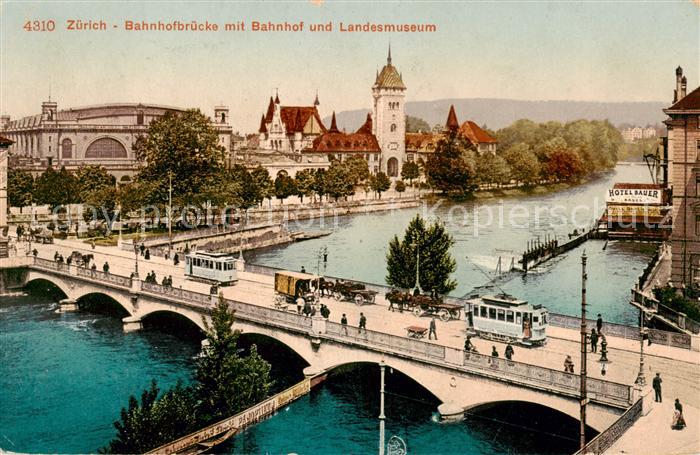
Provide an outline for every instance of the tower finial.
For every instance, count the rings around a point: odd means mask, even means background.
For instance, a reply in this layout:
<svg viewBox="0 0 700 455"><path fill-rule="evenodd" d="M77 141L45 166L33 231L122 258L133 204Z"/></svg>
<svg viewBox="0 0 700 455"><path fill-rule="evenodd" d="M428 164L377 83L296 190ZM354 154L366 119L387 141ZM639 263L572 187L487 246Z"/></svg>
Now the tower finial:
<svg viewBox="0 0 700 455"><path fill-rule="evenodd" d="M274 99L275 104L279 104L280 102L280 100L278 94L278 90L276 87L276 92L275 101Z"/></svg>
<svg viewBox="0 0 700 455"><path fill-rule="evenodd" d="M48 101L51 102L51 80L49 83L49 90L48 97Z"/></svg>
<svg viewBox="0 0 700 455"><path fill-rule="evenodd" d="M387 60L387 64L390 65L391 65L392 60L391 55L391 44L389 43L388 55Z"/></svg>
<svg viewBox="0 0 700 455"><path fill-rule="evenodd" d="M314 102L314 106L316 106L320 105L320 102L318 96L318 90L316 90L316 96Z"/></svg>

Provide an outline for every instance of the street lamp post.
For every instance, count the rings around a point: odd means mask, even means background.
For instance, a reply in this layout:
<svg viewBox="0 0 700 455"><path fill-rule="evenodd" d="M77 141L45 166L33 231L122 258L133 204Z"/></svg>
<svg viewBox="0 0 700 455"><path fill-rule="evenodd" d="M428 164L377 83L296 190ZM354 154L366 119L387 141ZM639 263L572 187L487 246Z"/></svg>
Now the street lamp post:
<svg viewBox="0 0 700 455"><path fill-rule="evenodd" d="M414 241L413 245L416 250L416 274L414 292L412 293L417 294L415 293L421 294L422 292L419 281L420 265L420 252L419 248L420 248L418 241L416 241L418 240Z"/></svg>
<svg viewBox="0 0 700 455"><path fill-rule="evenodd" d="M582 272L581 307L581 324L580 328L581 342L581 360L580 383L580 449L584 448L586 444L586 438L585 434L586 420L587 390L587 333L586 310L586 284L587 280L586 265L587 259L585 251L581 258Z"/></svg>
<svg viewBox="0 0 700 455"><path fill-rule="evenodd" d="M380 369L380 402L379 427L380 434L379 435L379 455L384 455L385 451L385 415L384 411L385 397L385 370L386 366L383 361L379 363Z"/></svg>
<svg viewBox="0 0 700 455"><path fill-rule="evenodd" d="M639 370L638 375L635 381L635 384L643 388L646 384L646 380L644 372L644 335L648 333L644 326L645 311L642 303L640 307L640 355Z"/></svg>
<svg viewBox="0 0 700 455"><path fill-rule="evenodd" d="M168 256L172 255L172 172L169 171L168 175L169 177L168 213L168 234L169 238L168 249Z"/></svg>
<svg viewBox="0 0 700 455"><path fill-rule="evenodd" d="M138 270L138 263L139 249L137 244L134 240L135 265L135 269L134 276L136 278L138 278L139 275Z"/></svg>

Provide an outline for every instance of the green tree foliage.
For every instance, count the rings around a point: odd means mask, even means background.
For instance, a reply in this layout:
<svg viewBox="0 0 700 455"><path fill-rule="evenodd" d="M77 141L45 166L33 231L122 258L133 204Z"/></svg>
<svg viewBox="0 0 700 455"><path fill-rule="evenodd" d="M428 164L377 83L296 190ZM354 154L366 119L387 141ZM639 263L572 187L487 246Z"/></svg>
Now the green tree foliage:
<svg viewBox="0 0 700 455"><path fill-rule="evenodd" d="M305 197L311 196L314 192L314 174L312 170L308 169L305 169L298 172L295 177L296 193L300 198L300 201L303 203Z"/></svg>
<svg viewBox="0 0 700 455"><path fill-rule="evenodd" d="M129 399L129 404L127 408L122 408L119 421L114 423L117 433L116 437L104 448L99 451L102 453L144 453L154 448L158 447L198 428L198 421L196 411L196 402L193 391L190 387L183 386L180 382L173 388L158 397L160 391L154 379L150 387L142 392L140 402L132 395Z"/></svg>
<svg viewBox="0 0 700 455"><path fill-rule="evenodd" d="M503 153L502 156L510 168L512 178L517 181L526 185L531 185L537 183L540 179L541 166L535 154L526 144L522 143L513 146Z"/></svg>
<svg viewBox="0 0 700 455"><path fill-rule="evenodd" d="M431 128L427 122L421 118L411 116L407 114L406 119L406 132L409 133L426 132L430 132Z"/></svg>
<svg viewBox="0 0 700 455"><path fill-rule="evenodd" d="M387 175L381 171L376 174L372 175L369 182L370 184L370 189L376 193L381 200L381 193L386 191L390 189L391 185L391 181Z"/></svg>
<svg viewBox="0 0 700 455"><path fill-rule="evenodd" d="M502 156L489 153L485 153L477 158L477 177L479 182L483 184L499 185L509 183L511 176L511 170L508 164Z"/></svg>
<svg viewBox="0 0 700 455"><path fill-rule="evenodd" d="M136 177L138 181L155 182L152 194L146 195L151 203L165 203L168 199L169 174L172 176L173 192L173 199L182 205L193 204L202 200L197 197L211 181L221 176L225 157L225 149L220 145L217 131L211 124L209 118L196 109L174 114L169 113L151 122L145 136L135 143L136 156L142 165Z"/></svg>
<svg viewBox="0 0 700 455"><path fill-rule="evenodd" d="M324 187L325 193L336 201L341 197L343 197L354 194L353 182L348 167L337 161L334 161L324 175Z"/></svg>
<svg viewBox="0 0 700 455"><path fill-rule="evenodd" d="M396 192L401 193L402 193L406 191L406 187L405 183L401 180L396 180L394 186Z"/></svg>
<svg viewBox="0 0 700 455"><path fill-rule="evenodd" d="M8 171L8 187L7 187L9 203L11 207L23 207L31 205L34 200L34 180L31 174L20 169L10 168Z"/></svg>
<svg viewBox="0 0 700 455"><path fill-rule="evenodd" d="M326 183L326 173L325 169L316 169L314 172L314 181L312 187L315 194L319 197L319 201L322 201L323 196L327 194L326 186L325 181Z"/></svg>
<svg viewBox="0 0 700 455"><path fill-rule="evenodd" d="M258 166L252 170L250 174L256 191L256 200L258 204L261 204L264 199L271 199L274 194L275 188L274 183L270 176L268 170L261 166Z"/></svg>
<svg viewBox="0 0 700 455"><path fill-rule="evenodd" d="M229 178L238 183L238 206L244 210L246 210L257 205L258 203L258 195L256 186L250 172L243 166L239 164L233 165L229 171Z"/></svg>
<svg viewBox="0 0 700 455"><path fill-rule="evenodd" d="M34 198L38 204L47 204L52 208L77 202L76 189L76 178L63 167L57 172L53 168L49 167L36 179L35 183Z"/></svg>
<svg viewBox="0 0 700 455"><path fill-rule="evenodd" d="M459 135L454 131L449 131L441 138L434 152L428 157L425 167L426 176L430 185L446 194L466 195L475 189L475 165L471 146Z"/></svg>
<svg viewBox="0 0 700 455"><path fill-rule="evenodd" d="M370 176L368 164L364 158L360 156L354 155L347 159L343 164L347 167L350 180L354 186L359 185L366 181Z"/></svg>
<svg viewBox="0 0 700 455"><path fill-rule="evenodd" d="M224 298L220 295L218 303L212 312L210 325L205 319L206 338L209 344L200 358L195 376L197 382L196 393L199 404L198 410L204 422L214 422L234 414L266 398L272 385L270 374L270 364L260 357L254 345L246 357L239 356L237 345L240 332L231 328L235 320L234 311L229 308Z"/></svg>
<svg viewBox="0 0 700 455"><path fill-rule="evenodd" d="M81 165L74 174L76 182L76 186L77 194L81 202L84 202L90 192L99 190L108 187L114 188L116 185L116 178L107 172L105 167L94 165Z"/></svg>
<svg viewBox="0 0 700 455"><path fill-rule="evenodd" d="M456 288L457 282L449 277L456 271L456 262L449 251L454 242L453 238L446 230L444 224L438 221L428 226L419 214L410 221L402 240L396 234L390 242L387 257L387 271L386 282L392 286L404 289L410 289L415 286L416 266L416 256L420 260L419 275L420 287L425 291L432 291L442 295L448 293Z"/></svg>
<svg viewBox="0 0 700 455"><path fill-rule="evenodd" d="M410 185L412 185L414 179L420 178L420 168L418 164L412 161L407 161L403 166L401 172L401 176L403 180L408 180Z"/></svg>
<svg viewBox="0 0 700 455"><path fill-rule="evenodd" d="M658 287L653 289L654 297L662 304L678 312L681 312L685 314L691 319L700 323L700 307L697 299L694 301L679 294L676 289L670 286L666 286L664 287ZM697 289L693 292L697 293Z"/></svg>
<svg viewBox="0 0 700 455"><path fill-rule="evenodd" d="M278 175L274 182L275 190L275 196L282 201L288 197L297 194L297 189L295 180L291 177L283 173Z"/></svg>
<svg viewBox="0 0 700 455"><path fill-rule="evenodd" d="M617 161L619 150L622 146L623 142L620 132L611 124L607 121L589 120L579 120L563 124L559 122L552 121L543 123L537 123L530 120L518 120L509 126L496 132L500 149L505 154L515 147L525 146L534 152L541 166L542 177L548 179L557 177L548 174L548 161L556 150L556 160L561 161L564 155L572 159L570 152L577 153L583 166L582 176L595 172L609 169L613 167Z"/></svg>

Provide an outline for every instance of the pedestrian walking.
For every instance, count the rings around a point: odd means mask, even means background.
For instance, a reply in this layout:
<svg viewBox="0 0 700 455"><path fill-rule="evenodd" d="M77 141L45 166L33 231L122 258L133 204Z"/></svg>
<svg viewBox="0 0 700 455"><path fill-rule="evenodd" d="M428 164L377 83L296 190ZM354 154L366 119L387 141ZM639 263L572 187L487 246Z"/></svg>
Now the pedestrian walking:
<svg viewBox="0 0 700 455"><path fill-rule="evenodd" d="M109 262L105 262L103 266L103 272L105 273L109 273L110 267L108 263Z"/></svg>
<svg viewBox="0 0 700 455"><path fill-rule="evenodd" d="M347 327L348 321L345 313L343 313L341 319L341 323L342 329L345 335L348 335Z"/></svg>
<svg viewBox="0 0 700 455"><path fill-rule="evenodd" d="M436 328L436 321L435 317L432 317L430 321L429 328L429 340L433 338L431 337L434 336L436 341L438 338L437 339Z"/></svg>
<svg viewBox="0 0 700 455"><path fill-rule="evenodd" d="M592 328L591 331L590 339L591 347L591 352L593 353L597 353L598 338L599 338L595 328Z"/></svg>
<svg viewBox="0 0 700 455"><path fill-rule="evenodd" d="M471 335L467 335L465 340L464 347L464 351L469 352L476 352L476 349L474 345L472 344L471 339Z"/></svg>
<svg viewBox="0 0 700 455"><path fill-rule="evenodd" d="M144 259L146 260L150 260L150 250L148 249L146 249L144 255Z"/></svg>
<svg viewBox="0 0 700 455"><path fill-rule="evenodd" d="M674 430L681 430L685 428L686 424L683 415L683 408L677 397L675 400L674 407L675 409L671 427Z"/></svg>
<svg viewBox="0 0 700 455"><path fill-rule="evenodd" d="M309 317L311 313L311 306L309 302L305 300L304 305L303 312L305 317Z"/></svg>
<svg viewBox="0 0 700 455"><path fill-rule="evenodd" d="M364 329L365 335L366 333L366 318L365 316L361 311L360 316L358 329L358 333L361 333Z"/></svg>
<svg viewBox="0 0 700 455"><path fill-rule="evenodd" d="M139 247L139 249L141 256L144 256L145 248L144 244L141 244Z"/></svg>
<svg viewBox="0 0 700 455"><path fill-rule="evenodd" d="M492 349L491 357L499 357L499 355L495 345L494 346L493 344Z"/></svg>
<svg viewBox="0 0 700 455"><path fill-rule="evenodd" d="M564 362L564 371L568 373L574 373L574 364L572 359L570 355L567 355Z"/></svg>
<svg viewBox="0 0 700 455"><path fill-rule="evenodd" d="M173 283L172 275L169 275L168 280L168 286L172 287Z"/></svg>
<svg viewBox="0 0 700 455"><path fill-rule="evenodd" d="M325 319L329 319L330 314L330 310L325 304L321 304L321 308L320 313L321 311L321 316Z"/></svg>
<svg viewBox="0 0 700 455"><path fill-rule="evenodd" d="M94 251L96 244L95 246L95 241L93 240L92 239L90 243L91 245L91 249L93 249Z"/></svg>
<svg viewBox="0 0 700 455"><path fill-rule="evenodd" d="M300 295L299 295L296 300L297 310L298 314L301 315L305 302L304 298Z"/></svg>
<svg viewBox="0 0 700 455"><path fill-rule="evenodd" d="M301 273L306 273L306 270L304 266L302 266L301 269Z"/></svg>
<svg viewBox="0 0 700 455"><path fill-rule="evenodd" d="M33 256L36 258L38 255L38 251L35 247L32 251Z"/></svg>
<svg viewBox="0 0 700 455"><path fill-rule="evenodd" d="M660 377L660 373L657 372L655 377L653 379L652 386L655 392L655 402L662 402L662 388L661 386L662 382L662 378Z"/></svg>
<svg viewBox="0 0 700 455"><path fill-rule="evenodd" d="M512 356L514 355L514 350L510 342L509 342L506 347L505 350L505 356L507 360L512 360Z"/></svg>
<svg viewBox="0 0 700 455"><path fill-rule="evenodd" d="M180 261L178 253L175 253L173 258L173 262L176 267L178 265Z"/></svg>
<svg viewBox="0 0 700 455"><path fill-rule="evenodd" d="M598 334L600 334L602 333L603 321L601 314L598 314L597 317L596 323L596 327Z"/></svg>

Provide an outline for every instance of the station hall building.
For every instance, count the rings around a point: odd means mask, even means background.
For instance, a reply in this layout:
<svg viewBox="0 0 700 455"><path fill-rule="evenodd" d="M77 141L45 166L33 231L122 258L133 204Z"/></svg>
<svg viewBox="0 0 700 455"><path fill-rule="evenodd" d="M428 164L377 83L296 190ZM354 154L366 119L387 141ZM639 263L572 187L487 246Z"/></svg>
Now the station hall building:
<svg viewBox="0 0 700 455"><path fill-rule="evenodd" d="M8 116L0 117L0 133L14 142L9 148L11 155L11 166L21 168L37 176L49 166L64 166L69 170L75 170L81 165L102 165L121 182L129 181L137 169L134 145L138 137L145 134L151 121L168 113L182 113L185 109L152 104L130 103L107 104L59 110L57 101L42 102L40 114L13 120ZM229 122L229 109L225 106L215 106L212 123L218 132L220 144L229 152L232 145L232 128Z"/></svg>

